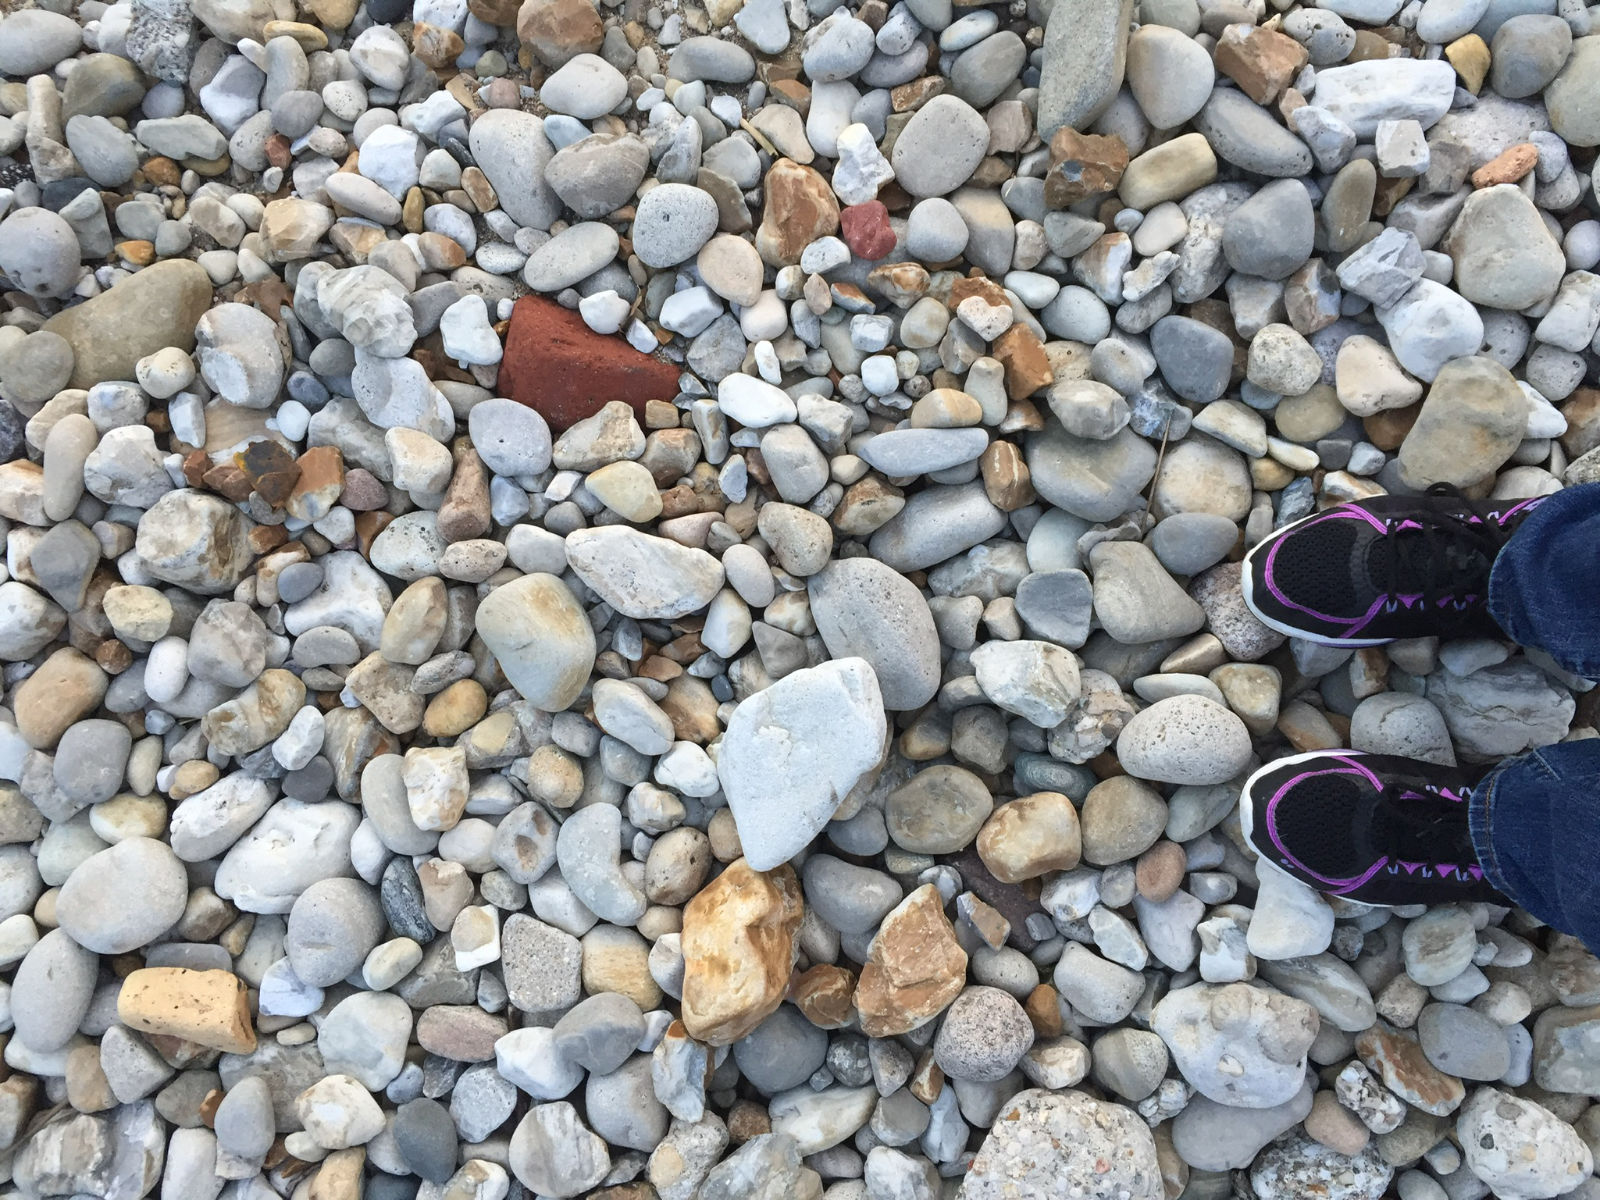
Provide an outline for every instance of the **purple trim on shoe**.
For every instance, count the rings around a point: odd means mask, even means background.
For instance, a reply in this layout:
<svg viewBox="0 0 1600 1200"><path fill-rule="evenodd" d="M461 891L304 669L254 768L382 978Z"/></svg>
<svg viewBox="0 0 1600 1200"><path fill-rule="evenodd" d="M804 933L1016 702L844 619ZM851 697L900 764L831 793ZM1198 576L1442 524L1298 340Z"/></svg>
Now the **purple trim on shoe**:
<svg viewBox="0 0 1600 1200"><path fill-rule="evenodd" d="M1422 523L1408 518L1392 526L1356 504L1348 503L1330 509L1278 537L1269 550L1263 568L1263 580L1272 596L1285 607L1301 612L1332 625L1345 627L1340 635L1347 639L1367 626L1385 606L1396 600L1408 609L1422 600L1422 595L1379 596L1365 614L1356 618L1342 617L1324 613L1293 601L1277 586L1273 578L1276 555L1290 533L1298 533L1324 520L1361 518L1382 534L1423 529ZM1485 515L1502 525L1518 512L1538 505L1547 497L1535 497L1520 501L1504 512L1492 511ZM1454 602L1458 608L1465 608L1479 598L1471 595ZM1484 518L1476 514L1466 514L1467 523L1481 524ZM1452 602L1451 597L1441 597L1439 607Z"/></svg>
<svg viewBox="0 0 1600 1200"><path fill-rule="evenodd" d="M1308 779L1325 774L1358 774L1366 778L1378 792L1383 791L1383 785L1372 771L1351 759L1341 755L1331 755L1332 760L1340 762L1343 766L1303 772L1279 787L1266 807L1266 830L1273 844L1284 858L1298 870L1322 884L1331 894L1341 894L1355 889L1366 883L1389 862L1387 855L1381 858L1359 876L1345 879L1330 878L1308 868L1287 848L1277 832L1275 818L1277 806L1293 788Z"/></svg>
<svg viewBox="0 0 1600 1200"><path fill-rule="evenodd" d="M1411 862L1381 857L1361 875L1345 879L1330 878L1308 868L1287 848L1277 832L1275 817L1278 804L1294 788L1308 779L1324 774L1359 774L1368 780L1377 792L1385 790L1376 774L1349 756L1333 754L1328 757L1344 765L1303 772L1279 787L1274 793L1266 808L1266 830L1273 844L1286 861L1306 875L1322 884L1329 894L1341 895L1358 889L1387 867L1391 875L1403 868L1409 876L1421 871L1426 876L1430 869L1443 877L1470 875L1476 881L1486 877L1483 868L1476 864L1462 866L1452 863ZM1471 798L1471 789L1459 796L1450 788L1440 787L1435 794L1458 803L1465 803ZM1399 800L1427 798L1422 794L1409 789L1400 794Z"/></svg>

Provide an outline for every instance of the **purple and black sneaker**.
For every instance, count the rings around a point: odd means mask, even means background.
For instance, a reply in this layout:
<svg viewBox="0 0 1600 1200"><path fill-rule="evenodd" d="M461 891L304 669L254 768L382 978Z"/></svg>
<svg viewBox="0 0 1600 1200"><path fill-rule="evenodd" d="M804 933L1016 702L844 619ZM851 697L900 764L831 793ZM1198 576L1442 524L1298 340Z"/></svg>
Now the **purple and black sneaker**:
<svg viewBox="0 0 1600 1200"><path fill-rule="evenodd" d="M1488 581L1494 559L1524 517L1543 499L1473 502L1448 485L1436 485L1420 497L1387 496L1341 504L1295 522L1258 543L1245 557L1242 590L1247 606L1265 625L1287 634L1327 645L1362 647L1410 637L1504 636L1487 611Z"/></svg>
<svg viewBox="0 0 1600 1200"><path fill-rule="evenodd" d="M1280 759L1259 769L1247 780L1241 799L1242 834L1263 860L1320 892L1376 906L1478 900L1505 901L1485 877L1469 836L1468 807L1472 778L1460 769L1398 757L1339 750L1309 752Z"/></svg>

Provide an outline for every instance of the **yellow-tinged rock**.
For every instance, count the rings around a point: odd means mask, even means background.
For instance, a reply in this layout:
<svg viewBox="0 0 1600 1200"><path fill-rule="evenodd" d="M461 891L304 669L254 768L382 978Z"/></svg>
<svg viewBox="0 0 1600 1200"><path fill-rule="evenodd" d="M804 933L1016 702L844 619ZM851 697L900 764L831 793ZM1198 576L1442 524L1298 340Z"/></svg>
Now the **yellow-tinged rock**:
<svg viewBox="0 0 1600 1200"><path fill-rule="evenodd" d="M984 864L997 879L1006 883L1016 883L1043 875L1049 871L1070 869L1078 865L1081 852L1081 839L1077 810L1068 797L1056 792L1041 792L1002 805L993 812L977 835L977 851Z"/></svg>
<svg viewBox="0 0 1600 1200"><path fill-rule="evenodd" d="M957 941L952 926L944 914L942 897L931 883L915 890L884 918L874 938L854 995L863 1033L871 1037L899 1036L924 1024L944 1010L961 992L966 980L967 956Z"/></svg>
<svg viewBox="0 0 1600 1200"><path fill-rule="evenodd" d="M1491 61L1490 49L1481 36L1475 33L1470 33L1445 46L1444 55L1461 78L1466 89L1475 95L1479 93L1490 67Z"/></svg>
<svg viewBox="0 0 1600 1200"><path fill-rule="evenodd" d="M682 1019L691 1036L710 1045L727 1045L745 1036L780 1006L787 992L794 961L794 937L803 916L802 892L794 870L785 864L767 872L754 871L742 857L731 865L689 902L684 911L681 945L685 966L682 993Z"/></svg>
<svg viewBox="0 0 1600 1200"><path fill-rule="evenodd" d="M123 982L117 1002L118 1019L127 1027L143 1032L171 1036L230 1053L247 1054L256 1050L256 1036L251 1024L247 989L243 981L229 971L164 968L135 969Z"/></svg>

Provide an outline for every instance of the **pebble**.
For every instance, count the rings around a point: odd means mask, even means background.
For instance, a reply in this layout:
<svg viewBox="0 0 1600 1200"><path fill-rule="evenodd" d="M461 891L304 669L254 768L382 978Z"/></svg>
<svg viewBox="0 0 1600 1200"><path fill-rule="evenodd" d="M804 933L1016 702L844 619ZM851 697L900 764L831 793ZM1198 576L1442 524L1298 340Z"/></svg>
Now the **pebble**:
<svg viewBox="0 0 1600 1200"><path fill-rule="evenodd" d="M877 678L866 660L850 658L795 672L742 703L729 722L718 761L718 775L738 827L745 858L757 870L767 870L789 860L821 830L859 779L881 761L887 741L886 719ZM772 818L775 808L783 814L781 819Z"/></svg>

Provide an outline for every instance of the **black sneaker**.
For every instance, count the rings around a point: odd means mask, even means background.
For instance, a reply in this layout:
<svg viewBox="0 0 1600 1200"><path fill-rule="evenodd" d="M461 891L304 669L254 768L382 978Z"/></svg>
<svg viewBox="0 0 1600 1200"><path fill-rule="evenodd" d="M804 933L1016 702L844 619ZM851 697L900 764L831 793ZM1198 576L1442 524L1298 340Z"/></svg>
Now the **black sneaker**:
<svg viewBox="0 0 1600 1200"><path fill-rule="evenodd" d="M1320 892L1376 906L1475 900L1504 901L1499 892L1486 880L1471 842L1467 814L1471 776L1458 769L1399 757L1340 750L1303 753L1272 762L1249 777L1240 800L1243 835L1265 861Z"/></svg>
<svg viewBox="0 0 1600 1200"><path fill-rule="evenodd" d="M1361 647L1412 637L1504 636L1487 611L1488 579L1494 559L1521 520L1544 499L1473 503L1449 485L1436 485L1420 497L1387 496L1341 504L1291 524L1260 542L1246 555L1241 585L1246 604L1263 623L1281 632L1327 645Z"/></svg>

